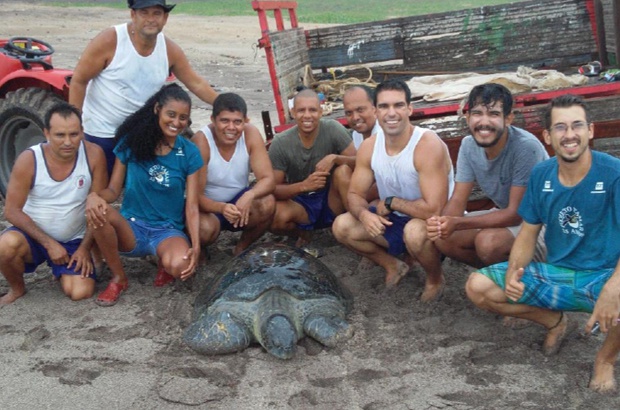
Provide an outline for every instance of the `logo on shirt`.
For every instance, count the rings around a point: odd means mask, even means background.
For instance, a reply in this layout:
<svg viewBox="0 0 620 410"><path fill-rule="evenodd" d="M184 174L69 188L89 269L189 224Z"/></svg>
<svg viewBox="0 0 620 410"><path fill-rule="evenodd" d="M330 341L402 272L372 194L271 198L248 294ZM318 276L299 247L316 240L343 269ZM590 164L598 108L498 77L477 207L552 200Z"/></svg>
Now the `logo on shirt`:
<svg viewBox="0 0 620 410"><path fill-rule="evenodd" d="M593 191L590 192L593 194L601 194L606 192L604 188L604 182L596 182L595 187Z"/></svg>
<svg viewBox="0 0 620 410"><path fill-rule="evenodd" d="M78 189L82 189L85 187L86 183L86 179L84 175L80 175L76 177L76 188Z"/></svg>
<svg viewBox="0 0 620 410"><path fill-rule="evenodd" d="M553 192L553 189L551 187L551 181L548 181L548 180L544 182L544 186L542 191L545 192Z"/></svg>
<svg viewBox="0 0 620 410"><path fill-rule="evenodd" d="M182 147L178 147L177 150L176 156L185 156L184 151L183 153L183 149Z"/></svg>
<svg viewBox="0 0 620 410"><path fill-rule="evenodd" d="M169 188L169 171L163 166L158 164L153 166L149 170L150 181L152 181Z"/></svg>
<svg viewBox="0 0 620 410"><path fill-rule="evenodd" d="M580 237L584 237L584 230L582 222L582 218L579 211L575 207L568 206L560 211L559 216L559 222L561 227L564 234L571 235L575 235Z"/></svg>

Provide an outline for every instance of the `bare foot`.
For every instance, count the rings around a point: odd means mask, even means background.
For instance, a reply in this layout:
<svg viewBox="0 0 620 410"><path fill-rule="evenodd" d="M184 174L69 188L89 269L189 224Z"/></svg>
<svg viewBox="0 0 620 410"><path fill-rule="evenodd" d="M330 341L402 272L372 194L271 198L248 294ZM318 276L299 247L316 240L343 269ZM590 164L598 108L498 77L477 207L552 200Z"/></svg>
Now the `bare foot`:
<svg viewBox="0 0 620 410"><path fill-rule="evenodd" d="M533 324L530 320L514 317L509 316L505 316L502 322L503 326L513 329L522 329L527 327Z"/></svg>
<svg viewBox="0 0 620 410"><path fill-rule="evenodd" d="M616 384L614 376L614 364L603 361L595 361L593 375L591 379L589 384L589 388L594 391L601 393L612 393L616 391Z"/></svg>
<svg viewBox="0 0 620 410"><path fill-rule="evenodd" d="M542 347L542 353L546 356L551 356L557 354L560 348L563 341L568 333L568 317L561 312L560 311L561 316L557 324L548 330L548 332Z"/></svg>
<svg viewBox="0 0 620 410"><path fill-rule="evenodd" d="M443 279L438 283L430 283L427 281L425 288L420 298L420 302L427 303L432 302L438 300L441 296L445 287L445 282Z"/></svg>
<svg viewBox="0 0 620 410"><path fill-rule="evenodd" d="M0 297L0 306L8 305L12 303L19 298L25 295L26 291L21 292L15 292L11 289L9 292L5 294Z"/></svg>
<svg viewBox="0 0 620 410"><path fill-rule="evenodd" d="M398 260L397 263L397 268L395 271L386 273L385 283L386 285L386 289L393 289L408 272L410 268L405 262Z"/></svg>

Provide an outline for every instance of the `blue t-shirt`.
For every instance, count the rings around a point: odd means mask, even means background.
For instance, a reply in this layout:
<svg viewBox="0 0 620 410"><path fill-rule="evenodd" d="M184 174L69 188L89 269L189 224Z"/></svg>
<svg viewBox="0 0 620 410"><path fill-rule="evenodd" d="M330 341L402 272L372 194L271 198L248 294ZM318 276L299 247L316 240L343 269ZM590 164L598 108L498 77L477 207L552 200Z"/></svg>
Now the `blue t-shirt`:
<svg viewBox="0 0 620 410"><path fill-rule="evenodd" d="M620 160L604 153L592 151L592 166L585 178L573 187L565 187L559 182L557 157L543 162L534 168L525 194L518 211L523 220L531 224L544 224L546 228L545 241L548 249L547 262L556 266L577 270L597 270L614 268L620 257Z"/></svg>
<svg viewBox="0 0 620 410"><path fill-rule="evenodd" d="M509 125L507 142L502 151L497 157L491 160L487 159L485 149L478 146L471 135L467 136L462 140L458 155L455 182L467 183L477 182L483 193L493 201L498 208L505 209L509 205L510 191L512 187L525 187L528 182L532 168L537 164L549 157L542 143L532 134L525 130Z"/></svg>
<svg viewBox="0 0 620 410"><path fill-rule="evenodd" d="M142 162L136 162L130 154L129 150L119 151L120 144L113 150L117 157L127 167L125 181L125 191L121 210L121 214L128 219L132 217L159 227L172 226L180 230L184 228L185 214L184 210L185 200L186 178L200 169L204 165L198 149L193 143L182 137L177 136L174 146L171 152L164 156L157 156L155 160Z"/></svg>

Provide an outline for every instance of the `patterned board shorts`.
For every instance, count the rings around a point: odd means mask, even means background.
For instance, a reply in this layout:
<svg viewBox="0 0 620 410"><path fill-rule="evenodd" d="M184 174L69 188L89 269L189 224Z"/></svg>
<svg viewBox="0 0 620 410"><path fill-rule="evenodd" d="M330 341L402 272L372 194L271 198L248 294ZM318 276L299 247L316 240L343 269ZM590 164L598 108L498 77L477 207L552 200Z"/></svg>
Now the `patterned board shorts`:
<svg viewBox="0 0 620 410"><path fill-rule="evenodd" d="M577 271L552 265L542 262L533 262L525 267L522 281L525 286L524 295L516 303L539 307L554 310L592 312L595 304L603 287L614 272L614 268L594 271ZM505 275L509 262L502 262L479 270L480 273L488 277L505 290Z"/></svg>

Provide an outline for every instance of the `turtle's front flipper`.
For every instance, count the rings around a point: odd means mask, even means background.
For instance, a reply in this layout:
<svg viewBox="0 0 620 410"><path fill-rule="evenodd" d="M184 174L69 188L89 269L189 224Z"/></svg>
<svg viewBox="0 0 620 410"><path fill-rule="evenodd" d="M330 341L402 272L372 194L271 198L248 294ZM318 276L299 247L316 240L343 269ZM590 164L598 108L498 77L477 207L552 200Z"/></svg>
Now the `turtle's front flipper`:
<svg viewBox="0 0 620 410"><path fill-rule="evenodd" d="M211 315L204 312L200 317L187 327L184 333L183 340L194 350L200 353L210 355L231 353L241 351L248 347L252 339L251 335L243 323L228 312L221 312Z"/></svg>
<svg viewBox="0 0 620 410"><path fill-rule="evenodd" d="M333 347L339 342L348 339L353 336L353 328L344 320L339 317L328 317L318 314L311 314L305 319L303 326L305 334L313 338L328 347Z"/></svg>

